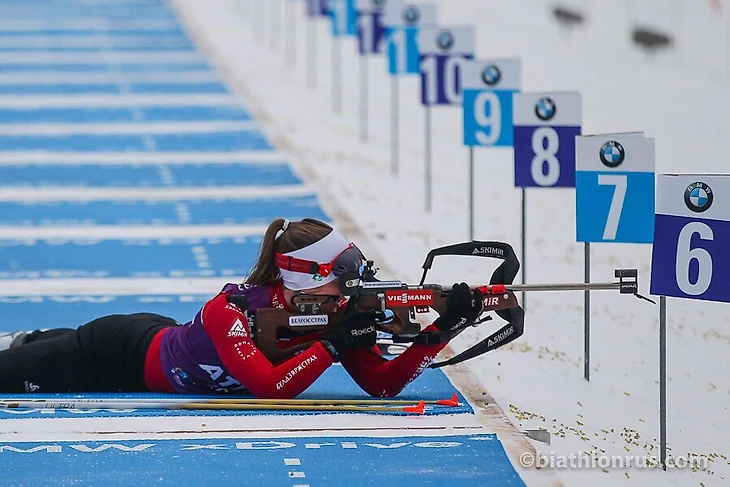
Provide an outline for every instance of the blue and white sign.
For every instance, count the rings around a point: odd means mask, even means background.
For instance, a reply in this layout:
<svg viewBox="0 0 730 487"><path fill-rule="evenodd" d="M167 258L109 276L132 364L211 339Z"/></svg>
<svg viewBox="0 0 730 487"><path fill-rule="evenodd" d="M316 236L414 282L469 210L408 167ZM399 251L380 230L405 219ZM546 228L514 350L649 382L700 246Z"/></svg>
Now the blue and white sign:
<svg viewBox="0 0 730 487"><path fill-rule="evenodd" d="M421 79L421 101L424 106L441 105L460 105L462 101L462 68L466 60L473 59L474 55L475 38L474 29L470 27L422 27L419 32L420 65Z"/></svg>
<svg viewBox="0 0 730 487"><path fill-rule="evenodd" d="M377 54L382 53L386 38L386 30L384 20L384 12L389 0L358 0L356 4L358 19L357 23L358 45L358 51L360 55Z"/></svg>
<svg viewBox="0 0 730 487"><path fill-rule="evenodd" d="M438 9L437 4L422 4L406 3L401 0L389 0L384 11L384 22L387 33L389 74L393 75L408 74L420 74L420 55L418 43L419 28L437 25Z"/></svg>
<svg viewBox="0 0 730 487"><path fill-rule="evenodd" d="M589 242L651 243L653 239L655 196L655 162L654 139L644 138L642 133L597 135L576 137L576 207L577 241Z"/></svg>
<svg viewBox="0 0 730 487"><path fill-rule="evenodd" d="M581 134L582 104L581 94L577 92L567 93L537 93L523 94L515 93L513 97L515 179L515 187L575 187L575 138Z"/></svg>
<svg viewBox="0 0 730 487"><path fill-rule="evenodd" d="M331 32L334 37L349 36L357 35L357 11L355 7L355 0L329 0L329 10L332 28Z"/></svg>
<svg viewBox="0 0 730 487"><path fill-rule="evenodd" d="M521 89L521 59L488 59L465 63L463 67L463 83L464 145L469 146L504 146L511 147L513 143L513 127L512 114L513 94Z"/></svg>
<svg viewBox="0 0 730 487"><path fill-rule="evenodd" d="M657 207L655 221L650 293L657 295L725 302L730 302L730 251L730 175L659 175L657 182Z"/></svg>
<svg viewBox="0 0 730 487"><path fill-rule="evenodd" d="M4 442L0 447L0 467L3 472L3 486L62 484L67 478L80 485L107 485L112 486L174 484L178 487L191 487L209 484L214 478L216 487L238 487L244 485L271 486L327 486L370 487L377 484L402 486L421 485L448 485L454 487L465 487L494 485L519 487L525 485L495 434L434 436L365 437L357 436L336 438L319 436L266 438L234 437L192 437L188 439L166 439L153 434L150 439L121 440L103 437L73 441ZM434 468L434 458L449 468ZM377 473L363 473L375 469Z"/></svg>
<svg viewBox="0 0 730 487"><path fill-rule="evenodd" d="M329 0L307 0L307 12L308 16L312 17L325 16L323 17L329 16Z"/></svg>

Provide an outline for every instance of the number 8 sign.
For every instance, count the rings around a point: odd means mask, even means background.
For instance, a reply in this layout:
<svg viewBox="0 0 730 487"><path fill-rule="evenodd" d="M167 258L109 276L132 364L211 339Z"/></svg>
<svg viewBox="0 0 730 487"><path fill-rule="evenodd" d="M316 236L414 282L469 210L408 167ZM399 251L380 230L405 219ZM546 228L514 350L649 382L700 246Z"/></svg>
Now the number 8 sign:
<svg viewBox="0 0 730 487"><path fill-rule="evenodd" d="M514 94L514 141L515 187L575 187L575 139L581 132L581 94L576 92L567 93Z"/></svg>
<svg viewBox="0 0 730 487"><path fill-rule="evenodd" d="M725 302L730 302L730 252L730 177L717 175L710 176L696 175L660 175L657 184L657 207L655 222L650 292L655 295Z"/></svg>
<svg viewBox="0 0 730 487"><path fill-rule="evenodd" d="M577 240L583 242L651 243L653 239L654 210L655 206L654 141L639 134L609 134L576 137L576 210Z"/></svg>

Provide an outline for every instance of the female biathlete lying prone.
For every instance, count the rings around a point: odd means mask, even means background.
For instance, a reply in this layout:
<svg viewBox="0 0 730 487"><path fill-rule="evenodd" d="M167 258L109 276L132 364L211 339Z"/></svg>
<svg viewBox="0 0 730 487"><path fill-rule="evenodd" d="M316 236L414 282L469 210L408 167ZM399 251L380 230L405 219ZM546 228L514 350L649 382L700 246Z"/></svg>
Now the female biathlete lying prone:
<svg viewBox="0 0 730 487"><path fill-rule="evenodd" d="M364 259L359 249L340 233L325 223L312 219L292 222L277 218L269 226L264 236L259 257L244 284L226 284L221 292L206 303L190 322L181 325L171 318L149 313L104 316L75 329L55 329L28 333L18 332L0 337L0 377L0 392L154 392L250 394L260 398L293 398L306 389L333 363L339 361L360 387L372 396L385 397L395 396L420 374L446 344L428 345L414 344L393 360L384 359L376 346L375 312L348 311L335 327L314 338L318 340L299 354L274 364L257 348L251 337L247 316L255 317L257 308L289 308L292 297L297 293L340 295L339 274L359 268ZM454 286L449 296L446 312L423 331L447 330L476 320L482 311L482 299L462 283ZM317 263L336 270L325 277L302 269L318 269ZM245 312L235 305L243 299L239 295L245 295Z"/></svg>

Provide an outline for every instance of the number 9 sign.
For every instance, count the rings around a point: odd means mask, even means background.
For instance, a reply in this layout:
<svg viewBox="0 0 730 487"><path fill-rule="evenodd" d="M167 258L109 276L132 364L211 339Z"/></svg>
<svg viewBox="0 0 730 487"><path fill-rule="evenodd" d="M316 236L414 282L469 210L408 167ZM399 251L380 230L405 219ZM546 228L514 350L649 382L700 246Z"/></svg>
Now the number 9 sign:
<svg viewBox="0 0 730 487"><path fill-rule="evenodd" d="M653 239L654 209L655 205L654 140L638 134L608 134L576 137L576 210L577 240L583 242L651 243Z"/></svg>
<svg viewBox="0 0 730 487"><path fill-rule="evenodd" d="M541 93L521 94L517 93L513 94L515 182L515 187L575 187L575 137L581 134L581 123L582 113L580 92L569 93Z"/></svg>
<svg viewBox="0 0 730 487"><path fill-rule="evenodd" d="M730 180L730 176L676 175L659 175L657 183L657 208L655 220L650 292L655 295L725 302L730 302L730 252Z"/></svg>
<svg viewBox="0 0 730 487"><path fill-rule="evenodd" d="M463 69L463 88L464 146L513 146L513 96L521 87L521 60L516 59L488 59L466 63Z"/></svg>

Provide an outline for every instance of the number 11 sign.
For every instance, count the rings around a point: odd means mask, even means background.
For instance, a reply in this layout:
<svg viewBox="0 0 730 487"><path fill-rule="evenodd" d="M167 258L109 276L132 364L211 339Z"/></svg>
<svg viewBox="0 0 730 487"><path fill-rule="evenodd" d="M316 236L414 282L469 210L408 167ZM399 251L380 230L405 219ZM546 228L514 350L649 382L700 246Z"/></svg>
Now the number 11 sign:
<svg viewBox="0 0 730 487"><path fill-rule="evenodd" d="M730 251L730 176L712 175L660 175L657 184L657 209L655 219L654 242L652 257L651 293L655 295L725 302L730 302Z"/></svg>

